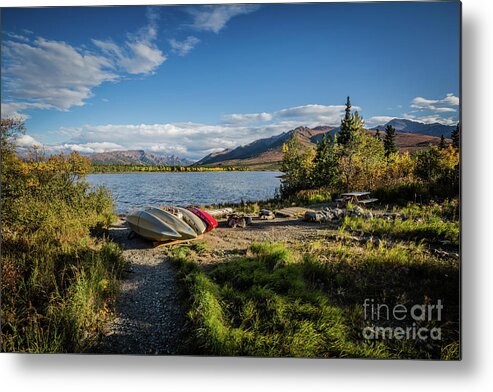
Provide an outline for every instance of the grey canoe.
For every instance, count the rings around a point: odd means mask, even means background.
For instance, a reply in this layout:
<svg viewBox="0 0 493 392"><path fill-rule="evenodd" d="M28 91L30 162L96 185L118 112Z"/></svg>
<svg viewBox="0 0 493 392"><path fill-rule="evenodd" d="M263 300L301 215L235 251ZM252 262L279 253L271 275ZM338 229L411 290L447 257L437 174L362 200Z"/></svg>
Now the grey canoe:
<svg viewBox="0 0 493 392"><path fill-rule="evenodd" d="M127 215L126 220L131 229L138 234L145 238L156 241L164 241L181 239L182 235L157 217L145 210L139 210Z"/></svg>
<svg viewBox="0 0 493 392"><path fill-rule="evenodd" d="M192 227L197 234L201 234L204 233L207 227L205 223L196 215L190 211L184 208L178 207L174 207L177 212L181 213L183 221L187 223L190 227Z"/></svg>
<svg viewBox="0 0 493 392"><path fill-rule="evenodd" d="M181 239L192 239L197 237L197 233L184 221L178 217L167 211L157 208L153 207L149 207L144 210L150 214L153 215L165 223L169 227L181 235Z"/></svg>

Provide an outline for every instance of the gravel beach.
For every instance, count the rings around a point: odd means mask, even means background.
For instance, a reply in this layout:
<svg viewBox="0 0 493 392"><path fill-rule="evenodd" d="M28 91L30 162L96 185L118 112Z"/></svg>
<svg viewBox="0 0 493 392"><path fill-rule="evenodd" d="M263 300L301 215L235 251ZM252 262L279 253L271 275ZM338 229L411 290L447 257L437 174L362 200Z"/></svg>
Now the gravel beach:
<svg viewBox="0 0 493 392"><path fill-rule="evenodd" d="M106 326L106 333L99 350L104 353L113 354L142 354L161 355L182 354L185 346L184 342L186 335L186 319L178 297L178 289L175 282L176 272L162 248L152 248L150 243L136 236L129 239L130 230L125 226L124 221L122 219L110 228L110 236L123 248L123 256L129 263L122 283L120 295L116 311L116 318Z"/></svg>

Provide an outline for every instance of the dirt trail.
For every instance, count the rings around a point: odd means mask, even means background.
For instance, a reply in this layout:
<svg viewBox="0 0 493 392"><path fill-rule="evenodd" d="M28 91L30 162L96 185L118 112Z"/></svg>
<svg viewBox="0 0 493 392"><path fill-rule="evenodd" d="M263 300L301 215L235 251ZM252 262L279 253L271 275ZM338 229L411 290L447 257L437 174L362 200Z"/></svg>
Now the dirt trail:
<svg viewBox="0 0 493 392"><path fill-rule="evenodd" d="M186 333L186 319L183 311L180 306L175 278L177 273L161 248L153 249L149 243L137 237L129 239L130 230L125 226L123 220L110 228L110 236L123 247L123 257L129 262L122 285L120 296L116 311L117 318L107 326L107 332L102 342L100 350L105 353L152 354L179 354L183 352Z"/></svg>

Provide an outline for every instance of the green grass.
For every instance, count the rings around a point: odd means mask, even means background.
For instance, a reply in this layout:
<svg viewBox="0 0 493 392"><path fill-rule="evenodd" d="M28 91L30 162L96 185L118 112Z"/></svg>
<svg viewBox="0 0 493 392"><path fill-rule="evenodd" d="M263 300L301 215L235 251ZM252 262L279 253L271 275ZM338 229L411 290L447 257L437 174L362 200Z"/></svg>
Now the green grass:
<svg viewBox="0 0 493 392"><path fill-rule="evenodd" d="M447 208L437 210L437 207L422 207L415 205L409 205L405 209L394 210L406 215L407 219L398 218L394 220L389 220L382 218L377 218L365 220L361 217L346 216L343 223L343 227L349 227L354 230L360 230L373 235L384 235L389 236L395 239L414 241L418 242L423 241L431 243L438 243L446 241L455 246L459 246L459 234L460 228L458 218L458 213ZM447 220L448 215L452 215L456 220Z"/></svg>
<svg viewBox="0 0 493 392"><path fill-rule="evenodd" d="M197 354L284 357L351 357L374 358L433 358L454 359L458 358L458 266L425 255L419 247L407 248L403 246L388 248L383 245L360 248L339 244L335 246L315 244L300 252L280 244L261 243L252 245L249 255L242 257L237 256L204 271L193 261L194 251L177 250L172 258L179 268L179 281L189 309L188 314L192 327L190 346L192 352ZM365 298L374 298L386 304L421 304L429 298L441 298L447 305L446 319L440 324L444 338L441 342L424 343L406 340L371 340L362 338L362 330L368 324L363 315L362 305Z"/></svg>

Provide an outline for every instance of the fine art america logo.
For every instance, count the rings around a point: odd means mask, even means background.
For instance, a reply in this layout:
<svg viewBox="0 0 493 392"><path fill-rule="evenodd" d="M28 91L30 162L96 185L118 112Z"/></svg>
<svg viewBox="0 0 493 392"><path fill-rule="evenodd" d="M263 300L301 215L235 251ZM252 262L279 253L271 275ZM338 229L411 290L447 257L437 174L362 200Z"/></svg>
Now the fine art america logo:
<svg viewBox="0 0 493 392"><path fill-rule="evenodd" d="M436 322L440 322L442 318L443 305L441 299L434 304L418 304L411 306L407 306L403 304L398 304L391 306L382 303L378 303L373 299L366 298L363 303L364 319L372 324L367 326L363 330L363 337L366 339L381 339L386 340L391 339L404 340L402 339L421 340L441 340L441 328L437 327L429 327ZM393 326L398 323L400 326Z"/></svg>

